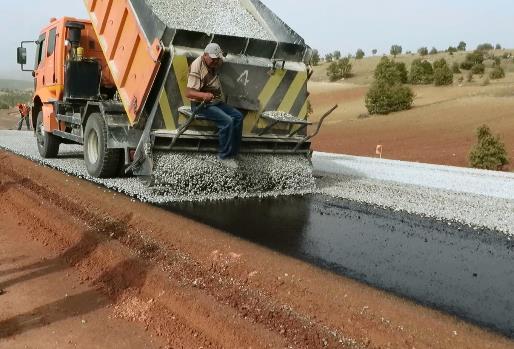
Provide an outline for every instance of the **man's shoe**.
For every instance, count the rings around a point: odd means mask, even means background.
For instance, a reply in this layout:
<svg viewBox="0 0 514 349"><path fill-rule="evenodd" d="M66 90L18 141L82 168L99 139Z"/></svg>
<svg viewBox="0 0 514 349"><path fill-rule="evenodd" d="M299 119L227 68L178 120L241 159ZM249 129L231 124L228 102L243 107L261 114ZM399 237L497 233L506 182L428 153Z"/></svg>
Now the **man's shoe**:
<svg viewBox="0 0 514 349"><path fill-rule="evenodd" d="M220 157L220 163L228 168L233 169L235 169L234 170L238 168L238 164L237 163L234 159L230 158L221 159Z"/></svg>

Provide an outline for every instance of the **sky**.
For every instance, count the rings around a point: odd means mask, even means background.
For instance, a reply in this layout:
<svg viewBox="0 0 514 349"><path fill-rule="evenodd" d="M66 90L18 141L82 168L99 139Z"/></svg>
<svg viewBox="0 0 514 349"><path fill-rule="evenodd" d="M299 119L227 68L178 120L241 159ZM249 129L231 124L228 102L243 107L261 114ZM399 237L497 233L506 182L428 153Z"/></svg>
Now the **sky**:
<svg viewBox="0 0 514 349"><path fill-rule="evenodd" d="M401 45L405 51L409 50L414 51L423 46L445 49L450 46L456 46L461 40L466 42L469 48L475 48L478 44L488 42L494 44L498 43L507 48L514 48L514 1L510 0L419 0L362 0L356 1L334 0L260 0L265 4L305 39L307 44L324 54L339 49L343 54L354 53L361 47L369 56L372 49L377 49L379 53L387 53L392 44ZM84 18L88 17L82 0L23 0L23 5L16 1L3 0L0 18L0 52L4 59L0 60L0 78L30 79L30 73L22 73L16 62L16 48L21 40L35 40L41 28L48 23L51 17L72 16Z"/></svg>

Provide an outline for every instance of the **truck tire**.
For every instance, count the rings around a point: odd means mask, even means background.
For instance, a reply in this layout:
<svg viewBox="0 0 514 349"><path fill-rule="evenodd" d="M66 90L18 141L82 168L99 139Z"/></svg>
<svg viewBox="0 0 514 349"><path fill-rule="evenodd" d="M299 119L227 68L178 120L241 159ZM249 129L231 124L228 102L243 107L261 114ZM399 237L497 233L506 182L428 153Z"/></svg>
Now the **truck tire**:
<svg viewBox="0 0 514 349"><path fill-rule="evenodd" d="M110 149L107 145L107 139L108 135L107 130L107 126L105 121L101 114L97 113L94 113L90 115L86 124L84 136L84 158L87 170L90 175L97 178L105 178L116 177L118 173L123 153L123 149Z"/></svg>
<svg viewBox="0 0 514 349"><path fill-rule="evenodd" d="M36 124L35 133L37 142L38 150L42 158L56 158L58 154L59 150L60 142L58 137L50 133L44 131L43 124L43 111L39 111Z"/></svg>

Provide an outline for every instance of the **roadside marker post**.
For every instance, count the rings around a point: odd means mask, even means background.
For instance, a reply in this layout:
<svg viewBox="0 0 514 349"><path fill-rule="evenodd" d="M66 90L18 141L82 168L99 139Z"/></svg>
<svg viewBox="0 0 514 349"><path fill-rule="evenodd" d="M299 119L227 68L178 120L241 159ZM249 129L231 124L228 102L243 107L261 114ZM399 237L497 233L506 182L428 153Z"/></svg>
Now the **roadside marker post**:
<svg viewBox="0 0 514 349"><path fill-rule="evenodd" d="M382 149L383 149L382 145L377 145L376 150L376 154L380 156L380 159L382 159Z"/></svg>

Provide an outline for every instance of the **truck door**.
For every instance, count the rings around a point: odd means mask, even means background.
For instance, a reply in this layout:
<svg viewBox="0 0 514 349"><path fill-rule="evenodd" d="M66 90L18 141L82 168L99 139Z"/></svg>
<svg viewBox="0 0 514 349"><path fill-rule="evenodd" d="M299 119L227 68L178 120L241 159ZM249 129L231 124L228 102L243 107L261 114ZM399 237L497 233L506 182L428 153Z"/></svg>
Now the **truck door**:
<svg viewBox="0 0 514 349"><path fill-rule="evenodd" d="M56 59L55 55L56 39L56 34L57 28L55 27L48 31L46 50L45 54L44 75L44 80L43 84L46 86L52 86L57 83L56 76Z"/></svg>
<svg viewBox="0 0 514 349"><path fill-rule="evenodd" d="M45 59L44 59L46 55L44 51L46 42L46 33L43 33L38 39L37 43L35 59L34 74L35 81L36 87L35 85L36 90L44 86L43 82L44 76L44 65Z"/></svg>

